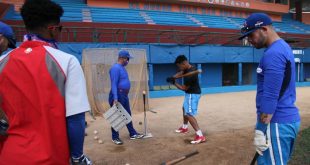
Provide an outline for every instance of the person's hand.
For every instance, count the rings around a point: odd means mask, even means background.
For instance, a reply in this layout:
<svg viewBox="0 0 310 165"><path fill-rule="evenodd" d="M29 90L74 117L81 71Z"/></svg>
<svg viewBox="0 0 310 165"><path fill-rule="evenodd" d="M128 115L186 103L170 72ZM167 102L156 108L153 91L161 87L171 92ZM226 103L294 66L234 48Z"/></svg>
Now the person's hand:
<svg viewBox="0 0 310 165"><path fill-rule="evenodd" d="M0 135L6 136L7 134L7 132L6 132L9 126L9 125L6 120L2 119L0 119Z"/></svg>
<svg viewBox="0 0 310 165"><path fill-rule="evenodd" d="M171 84L175 84L175 78L173 77L168 77L166 80L167 82Z"/></svg>
<svg viewBox="0 0 310 165"><path fill-rule="evenodd" d="M113 103L113 105L116 105L118 102L118 100L114 100Z"/></svg>
<svg viewBox="0 0 310 165"><path fill-rule="evenodd" d="M5 40L5 38L1 33L0 35L0 55L5 51L7 50L7 44Z"/></svg>
<svg viewBox="0 0 310 165"><path fill-rule="evenodd" d="M260 121L264 124L269 124L272 118L272 114L268 114L262 113L260 116Z"/></svg>
<svg viewBox="0 0 310 165"><path fill-rule="evenodd" d="M255 148L258 154L259 153L261 155L263 155L263 152L268 149L270 145L269 144L266 138L266 136L263 132L259 130L255 130L254 143Z"/></svg>
<svg viewBox="0 0 310 165"><path fill-rule="evenodd" d="M71 159L72 161L72 165L92 165L92 161L86 156L83 154L83 155L77 158L72 157Z"/></svg>

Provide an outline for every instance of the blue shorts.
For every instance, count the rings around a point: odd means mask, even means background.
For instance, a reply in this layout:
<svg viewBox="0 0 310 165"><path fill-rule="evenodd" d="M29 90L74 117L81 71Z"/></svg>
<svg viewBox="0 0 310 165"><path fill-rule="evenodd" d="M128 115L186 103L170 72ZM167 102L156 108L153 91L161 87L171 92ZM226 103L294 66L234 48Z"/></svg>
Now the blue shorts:
<svg viewBox="0 0 310 165"><path fill-rule="evenodd" d="M197 115L197 112L199 100L201 96L200 94L191 94L185 93L184 102L183 101L184 114L187 115L193 116Z"/></svg>
<svg viewBox="0 0 310 165"><path fill-rule="evenodd" d="M294 143L296 139L298 132L299 132L300 122L296 122L292 123L283 124L277 123L270 123L270 124L267 129L266 134L267 134L267 138L271 140L271 147L265 151L263 152L263 156L259 156L257 160L257 164L260 165L286 165L291 157L294 146ZM261 123L257 123L257 128L260 124Z"/></svg>

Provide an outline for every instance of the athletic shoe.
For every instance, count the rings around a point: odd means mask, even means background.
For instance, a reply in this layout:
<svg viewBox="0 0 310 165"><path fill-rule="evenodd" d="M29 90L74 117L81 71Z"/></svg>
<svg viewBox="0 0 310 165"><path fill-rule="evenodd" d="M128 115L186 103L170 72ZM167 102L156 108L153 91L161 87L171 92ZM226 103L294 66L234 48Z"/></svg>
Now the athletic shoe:
<svg viewBox="0 0 310 165"><path fill-rule="evenodd" d="M130 136L131 141L132 140L139 139L143 138L144 135L137 133L137 134Z"/></svg>
<svg viewBox="0 0 310 165"><path fill-rule="evenodd" d="M177 133L184 133L184 134L189 132L188 128L184 128L180 127L180 128L174 131Z"/></svg>
<svg viewBox="0 0 310 165"><path fill-rule="evenodd" d="M194 140L190 142L192 143L190 144L198 144L206 141L206 138L204 136L200 136L196 135Z"/></svg>
<svg viewBox="0 0 310 165"><path fill-rule="evenodd" d="M124 143L120 140L122 139L117 138L116 139L112 139L113 142L117 145L122 145Z"/></svg>

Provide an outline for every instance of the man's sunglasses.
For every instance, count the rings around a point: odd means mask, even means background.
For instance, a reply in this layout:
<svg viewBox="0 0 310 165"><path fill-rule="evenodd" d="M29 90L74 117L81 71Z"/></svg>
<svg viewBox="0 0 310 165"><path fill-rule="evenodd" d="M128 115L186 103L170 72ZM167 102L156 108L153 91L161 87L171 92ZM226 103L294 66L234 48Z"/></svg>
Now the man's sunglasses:
<svg viewBox="0 0 310 165"><path fill-rule="evenodd" d="M52 26L49 26L48 29L52 30L56 30L57 29L60 33L62 30L63 26L61 25L56 25Z"/></svg>

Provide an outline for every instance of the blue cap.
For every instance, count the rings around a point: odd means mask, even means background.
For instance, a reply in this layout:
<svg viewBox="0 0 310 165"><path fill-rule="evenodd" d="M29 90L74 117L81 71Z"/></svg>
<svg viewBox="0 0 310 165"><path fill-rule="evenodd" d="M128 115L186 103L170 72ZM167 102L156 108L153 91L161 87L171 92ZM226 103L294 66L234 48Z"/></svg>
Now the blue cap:
<svg viewBox="0 0 310 165"><path fill-rule="evenodd" d="M119 57L129 58L129 59L133 58L129 53L127 50L120 50L118 54Z"/></svg>
<svg viewBox="0 0 310 165"><path fill-rule="evenodd" d="M260 28L264 26L270 25L272 24L272 20L271 19L267 14L263 13L253 13L247 18L246 18L242 28L241 27L241 32L242 36L238 39L240 40L247 36L251 33Z"/></svg>
<svg viewBox="0 0 310 165"><path fill-rule="evenodd" d="M8 39L9 42L8 47L11 48L16 48L16 42L12 28L6 24L0 21L0 34L1 34Z"/></svg>

